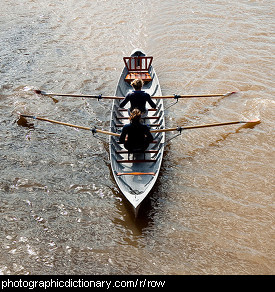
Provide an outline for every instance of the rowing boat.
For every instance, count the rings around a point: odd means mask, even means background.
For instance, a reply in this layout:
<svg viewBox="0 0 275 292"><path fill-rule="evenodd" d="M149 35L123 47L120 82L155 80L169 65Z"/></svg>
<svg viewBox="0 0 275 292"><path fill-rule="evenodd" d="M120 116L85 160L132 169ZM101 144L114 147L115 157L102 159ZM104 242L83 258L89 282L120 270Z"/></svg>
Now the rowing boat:
<svg viewBox="0 0 275 292"><path fill-rule="evenodd" d="M115 136L110 136L110 157L112 172L117 185L122 193L132 206L136 216L142 202L149 194L156 182L159 174L162 162L164 149L165 133L162 132L153 134L154 139L148 148L144 153L136 153L132 154L128 152ZM121 97L125 97L128 92L132 90L130 81L135 78L141 77L145 82L143 90L150 94L157 106L156 110L152 108L147 104L148 113L143 121L153 129L161 128L165 128L164 109L163 99L154 99L153 97L162 95L158 77L152 65L152 57L148 57L140 50L136 49L132 53L130 57L124 58L125 66L119 79L115 94L115 96ZM119 107L120 99L113 99L110 123L111 132L117 133L121 133L123 125L129 123L129 117L128 110Z"/></svg>
<svg viewBox="0 0 275 292"><path fill-rule="evenodd" d="M21 114L17 124L23 125L27 120L18 122L23 118L30 118L51 123L91 131L93 134L100 133L110 136L110 156L111 166L114 178L120 190L133 207L136 216L142 202L151 191L157 180L160 170L163 157L165 138L165 133L175 131L181 132L183 130L204 128L240 124L245 124L241 127L247 127L251 128L260 123L260 119L248 121L236 121L170 128L165 128L164 109L163 98L173 98L177 99L182 98L207 97L223 97L231 95L236 92L224 94L190 95L186 95L162 96L161 90L158 78L151 64L153 58L147 56L137 49L128 57L124 57L125 66L120 77L115 94L115 96L111 96L55 93L49 93L39 90L35 90L35 94L41 94L47 96L67 96L76 97L95 98L99 100L104 98L113 100L110 124L111 131L100 130L96 128L81 126L31 115L25 115ZM144 90L151 95L157 106L157 109L149 108L147 116L142 119L153 128L149 131L155 136L153 141L144 153L138 153L130 154L119 142L118 138L124 125L128 123L129 118L127 109L121 109L119 106L120 102L131 89L130 81L138 77L145 81Z"/></svg>

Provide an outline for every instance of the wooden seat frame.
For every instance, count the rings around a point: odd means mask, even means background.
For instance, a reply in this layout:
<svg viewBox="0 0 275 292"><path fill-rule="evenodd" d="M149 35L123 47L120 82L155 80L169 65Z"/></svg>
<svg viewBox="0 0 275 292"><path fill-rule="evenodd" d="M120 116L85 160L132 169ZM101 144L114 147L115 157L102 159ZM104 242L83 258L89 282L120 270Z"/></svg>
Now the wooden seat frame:
<svg viewBox="0 0 275 292"><path fill-rule="evenodd" d="M125 57L123 58L125 65L128 70L128 73L124 80L128 83L130 83L136 79L141 79L146 83L152 81L152 77L149 73L149 69L152 63L153 57L147 56L134 56L132 57Z"/></svg>

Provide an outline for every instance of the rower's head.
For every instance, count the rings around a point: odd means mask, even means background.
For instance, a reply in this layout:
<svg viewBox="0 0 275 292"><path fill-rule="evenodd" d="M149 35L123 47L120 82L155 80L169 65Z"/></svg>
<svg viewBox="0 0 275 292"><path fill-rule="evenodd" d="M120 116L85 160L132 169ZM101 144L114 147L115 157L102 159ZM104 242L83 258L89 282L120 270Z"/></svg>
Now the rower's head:
<svg viewBox="0 0 275 292"><path fill-rule="evenodd" d="M141 90L143 86L143 81L140 79L135 79L135 80L131 82L132 87L136 90Z"/></svg>
<svg viewBox="0 0 275 292"><path fill-rule="evenodd" d="M130 113L130 117L129 118L131 123L139 123L141 118L141 111L139 109L135 109Z"/></svg>

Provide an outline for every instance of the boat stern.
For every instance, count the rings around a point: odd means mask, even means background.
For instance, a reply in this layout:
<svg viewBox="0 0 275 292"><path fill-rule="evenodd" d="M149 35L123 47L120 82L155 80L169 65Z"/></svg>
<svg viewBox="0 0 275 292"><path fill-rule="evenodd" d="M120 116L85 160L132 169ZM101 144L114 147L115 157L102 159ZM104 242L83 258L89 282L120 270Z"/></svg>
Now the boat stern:
<svg viewBox="0 0 275 292"><path fill-rule="evenodd" d="M131 52L131 56L146 56L146 55L141 49L137 48L135 49Z"/></svg>

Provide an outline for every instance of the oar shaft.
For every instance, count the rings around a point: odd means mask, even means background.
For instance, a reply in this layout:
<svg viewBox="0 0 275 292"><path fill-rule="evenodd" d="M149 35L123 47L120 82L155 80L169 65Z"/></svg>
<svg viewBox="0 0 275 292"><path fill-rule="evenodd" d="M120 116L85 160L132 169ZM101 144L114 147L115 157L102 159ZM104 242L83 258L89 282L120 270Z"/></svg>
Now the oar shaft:
<svg viewBox="0 0 275 292"><path fill-rule="evenodd" d="M66 97L64 96L71 97L76 97L87 98L104 99L118 99L120 100L125 98L123 97L111 96L107 96L97 95L99 96L94 95L90 95L74 94L62 94L52 93L48 93L43 95L56 96Z"/></svg>
<svg viewBox="0 0 275 292"><path fill-rule="evenodd" d="M176 131L180 131L184 130L193 129L204 128L209 127L224 126L228 125L241 124L241 123L246 124L256 124L260 123L260 120L258 119L250 121L236 121L220 123L208 124L201 125L189 126L173 128L163 129L153 130L149 131L152 133L163 132Z"/></svg>
<svg viewBox="0 0 275 292"><path fill-rule="evenodd" d="M175 95L159 96L152 96L152 98L157 99L170 99L187 98L192 98L209 97L220 97L225 95L223 94L213 94L211 95Z"/></svg>
<svg viewBox="0 0 275 292"><path fill-rule="evenodd" d="M183 130L190 129L204 128L209 127L222 126L231 125L235 124L246 123L245 121L236 121L232 122L226 122L222 123L208 124L193 126L188 126L182 127Z"/></svg>
<svg viewBox="0 0 275 292"><path fill-rule="evenodd" d="M111 96L93 95L74 94L70 94L56 93L49 93L39 90L34 90L35 93L47 96L53 96L70 97L76 97L87 98L104 99L124 99L124 97Z"/></svg>
<svg viewBox="0 0 275 292"><path fill-rule="evenodd" d="M192 98L209 97L217 97L228 96L237 92L228 92L230 93L222 94L209 94L193 95L175 95L159 96L154 96L151 98L160 99L171 99L188 98Z"/></svg>
<svg viewBox="0 0 275 292"><path fill-rule="evenodd" d="M95 133L96 132L100 133L114 136L119 137L120 137L120 135L116 133L111 132L103 130L95 129Z"/></svg>
<svg viewBox="0 0 275 292"><path fill-rule="evenodd" d="M168 128L166 129L160 129L154 130L150 130L151 133L166 132L175 131L179 129L177 128Z"/></svg>
<svg viewBox="0 0 275 292"><path fill-rule="evenodd" d="M117 136L119 137L120 135L116 133L106 131L102 130L100 130L92 128L81 126L68 123L66 123L58 121L45 118L38 117L34 116L26 115L21 115L22 117L35 119L37 120L44 121L60 125L62 125L79 129L86 130L95 131L93 132L98 133L96 132L109 135Z"/></svg>

